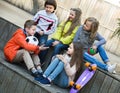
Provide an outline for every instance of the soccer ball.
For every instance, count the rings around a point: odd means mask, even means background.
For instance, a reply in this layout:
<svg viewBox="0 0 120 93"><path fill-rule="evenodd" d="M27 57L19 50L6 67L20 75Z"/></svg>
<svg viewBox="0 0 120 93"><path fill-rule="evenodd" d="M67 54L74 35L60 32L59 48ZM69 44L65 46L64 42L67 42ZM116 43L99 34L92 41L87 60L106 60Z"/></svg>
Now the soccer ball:
<svg viewBox="0 0 120 93"><path fill-rule="evenodd" d="M38 39L34 36L27 36L26 39L27 42L31 44L33 44L37 46L39 42L38 43Z"/></svg>

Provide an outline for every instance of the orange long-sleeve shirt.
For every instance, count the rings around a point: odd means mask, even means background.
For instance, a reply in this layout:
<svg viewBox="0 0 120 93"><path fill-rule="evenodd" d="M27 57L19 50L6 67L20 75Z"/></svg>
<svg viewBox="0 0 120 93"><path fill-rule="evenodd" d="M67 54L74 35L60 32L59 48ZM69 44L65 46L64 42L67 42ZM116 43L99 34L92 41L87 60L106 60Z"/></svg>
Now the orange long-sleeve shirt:
<svg viewBox="0 0 120 93"><path fill-rule="evenodd" d="M36 54L38 54L40 50L39 51L39 47L32 44L27 43L25 39L26 39L26 35L24 33L22 29L18 29L13 35L12 37L7 43L4 48L4 54L7 59L11 62L12 62L12 61L16 55L18 50L22 49L21 48L26 50L34 52Z"/></svg>

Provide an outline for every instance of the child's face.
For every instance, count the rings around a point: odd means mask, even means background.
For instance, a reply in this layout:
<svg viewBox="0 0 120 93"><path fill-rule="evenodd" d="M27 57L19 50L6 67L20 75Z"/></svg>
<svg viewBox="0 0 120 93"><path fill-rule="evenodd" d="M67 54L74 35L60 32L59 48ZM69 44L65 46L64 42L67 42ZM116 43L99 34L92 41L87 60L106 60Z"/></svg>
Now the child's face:
<svg viewBox="0 0 120 93"><path fill-rule="evenodd" d="M72 55L74 51L73 44L72 42L69 46L67 53L67 54Z"/></svg>
<svg viewBox="0 0 120 93"><path fill-rule="evenodd" d="M87 31L90 31L91 29L92 22L88 21L85 21L87 22L83 25L83 29Z"/></svg>
<svg viewBox="0 0 120 93"><path fill-rule="evenodd" d="M47 5L46 4L45 9L48 14L53 13L54 10L54 6L52 5Z"/></svg>
<svg viewBox="0 0 120 93"><path fill-rule="evenodd" d="M33 36L34 35L36 30L36 26L32 25L34 26L29 27L31 28L26 28L26 30L29 36Z"/></svg>
<svg viewBox="0 0 120 93"><path fill-rule="evenodd" d="M75 17L76 16L75 11L71 10L70 9L69 19L72 21Z"/></svg>

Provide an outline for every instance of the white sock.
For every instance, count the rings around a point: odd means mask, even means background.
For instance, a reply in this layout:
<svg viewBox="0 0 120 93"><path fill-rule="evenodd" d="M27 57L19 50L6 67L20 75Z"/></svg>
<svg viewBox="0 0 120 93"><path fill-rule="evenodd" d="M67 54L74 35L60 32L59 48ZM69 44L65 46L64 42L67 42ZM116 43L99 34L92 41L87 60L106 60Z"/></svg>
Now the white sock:
<svg viewBox="0 0 120 93"><path fill-rule="evenodd" d="M43 74L43 77L46 78L46 75Z"/></svg>
<svg viewBox="0 0 120 93"><path fill-rule="evenodd" d="M116 65L117 64L112 64L114 65L108 66L108 72L113 73L114 69L115 71Z"/></svg>
<svg viewBox="0 0 120 93"><path fill-rule="evenodd" d="M48 80L51 82L52 81L48 76Z"/></svg>
<svg viewBox="0 0 120 93"><path fill-rule="evenodd" d="M40 66L37 66L37 70L40 74L41 73L43 72Z"/></svg>
<svg viewBox="0 0 120 93"><path fill-rule="evenodd" d="M105 63L109 66L111 66L111 63L109 62Z"/></svg>
<svg viewBox="0 0 120 93"><path fill-rule="evenodd" d="M37 69L38 72L41 73L43 72L42 69Z"/></svg>
<svg viewBox="0 0 120 93"><path fill-rule="evenodd" d="M38 71L34 68L32 68L31 71L33 73L37 72Z"/></svg>

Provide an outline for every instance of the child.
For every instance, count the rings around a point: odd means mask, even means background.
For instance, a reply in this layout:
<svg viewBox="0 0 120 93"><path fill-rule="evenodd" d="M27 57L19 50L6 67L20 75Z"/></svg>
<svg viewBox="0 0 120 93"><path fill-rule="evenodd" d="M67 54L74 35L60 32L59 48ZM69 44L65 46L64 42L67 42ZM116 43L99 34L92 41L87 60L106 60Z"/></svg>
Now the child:
<svg viewBox="0 0 120 93"><path fill-rule="evenodd" d="M37 13L36 14L33 19L35 19L33 20L37 23L37 27L35 35L38 39L39 41L39 45L45 44L48 38L48 35L52 34L55 30L57 26L58 20L58 19L54 12L56 10L57 6L57 4L55 0L46 0L45 5L44 3L45 10L42 10Z"/></svg>
<svg viewBox="0 0 120 93"><path fill-rule="evenodd" d="M52 39L48 40L46 44L44 45L48 47L49 46L50 48L50 46L54 47L53 55L51 56L53 56L60 53L62 49L63 50L67 49L70 43L72 42L76 32L78 29L79 24L80 26L81 18L81 13L82 15L81 9L77 8L72 8L71 7L70 12L68 19L64 22L61 22L57 29L57 30L53 36ZM44 61L44 58L47 53L47 49L46 51L43 51L40 55L41 60Z"/></svg>
<svg viewBox="0 0 120 93"><path fill-rule="evenodd" d="M12 38L8 41L4 48L4 54L7 60L11 62L11 63L15 63L24 61L28 69L29 70L30 70L32 75L35 77L39 77L39 76L42 71L41 67L40 66L40 62L39 58L37 54L38 54L40 50L44 50L48 48L46 47L40 46L40 47L29 43L26 41L26 37L29 36L33 36L35 32L36 28L36 24L37 25L33 20L27 20L24 25L24 29L17 29L17 31L13 34ZM31 51L34 53L30 54L30 52Z"/></svg>
<svg viewBox="0 0 120 93"><path fill-rule="evenodd" d="M105 39L97 32L99 24L99 22L94 17L90 17L85 20L84 25L80 26L80 28L78 30L74 39L74 41L77 41L83 44L84 46L84 59L92 63L96 63L98 66L99 67L112 73L116 66L116 64L112 65L110 65L110 63L106 53L102 46L102 45L106 43ZM87 53L87 52L90 47L94 48L93 49L97 51L98 54L98 51L100 55L105 64L103 64L100 62L93 56ZM100 42L94 43L94 42L96 40Z"/></svg>
<svg viewBox="0 0 120 93"><path fill-rule="evenodd" d="M78 42L74 42L72 43L71 43L69 47L67 52L65 54L61 55L56 55L56 56L52 61L48 67L40 78L35 78L35 80L36 80L43 84L50 84L52 82L56 84L61 87L67 87L69 86L69 82L72 80L74 80L76 72L81 70L81 69L83 62L83 50L82 45Z"/></svg>

